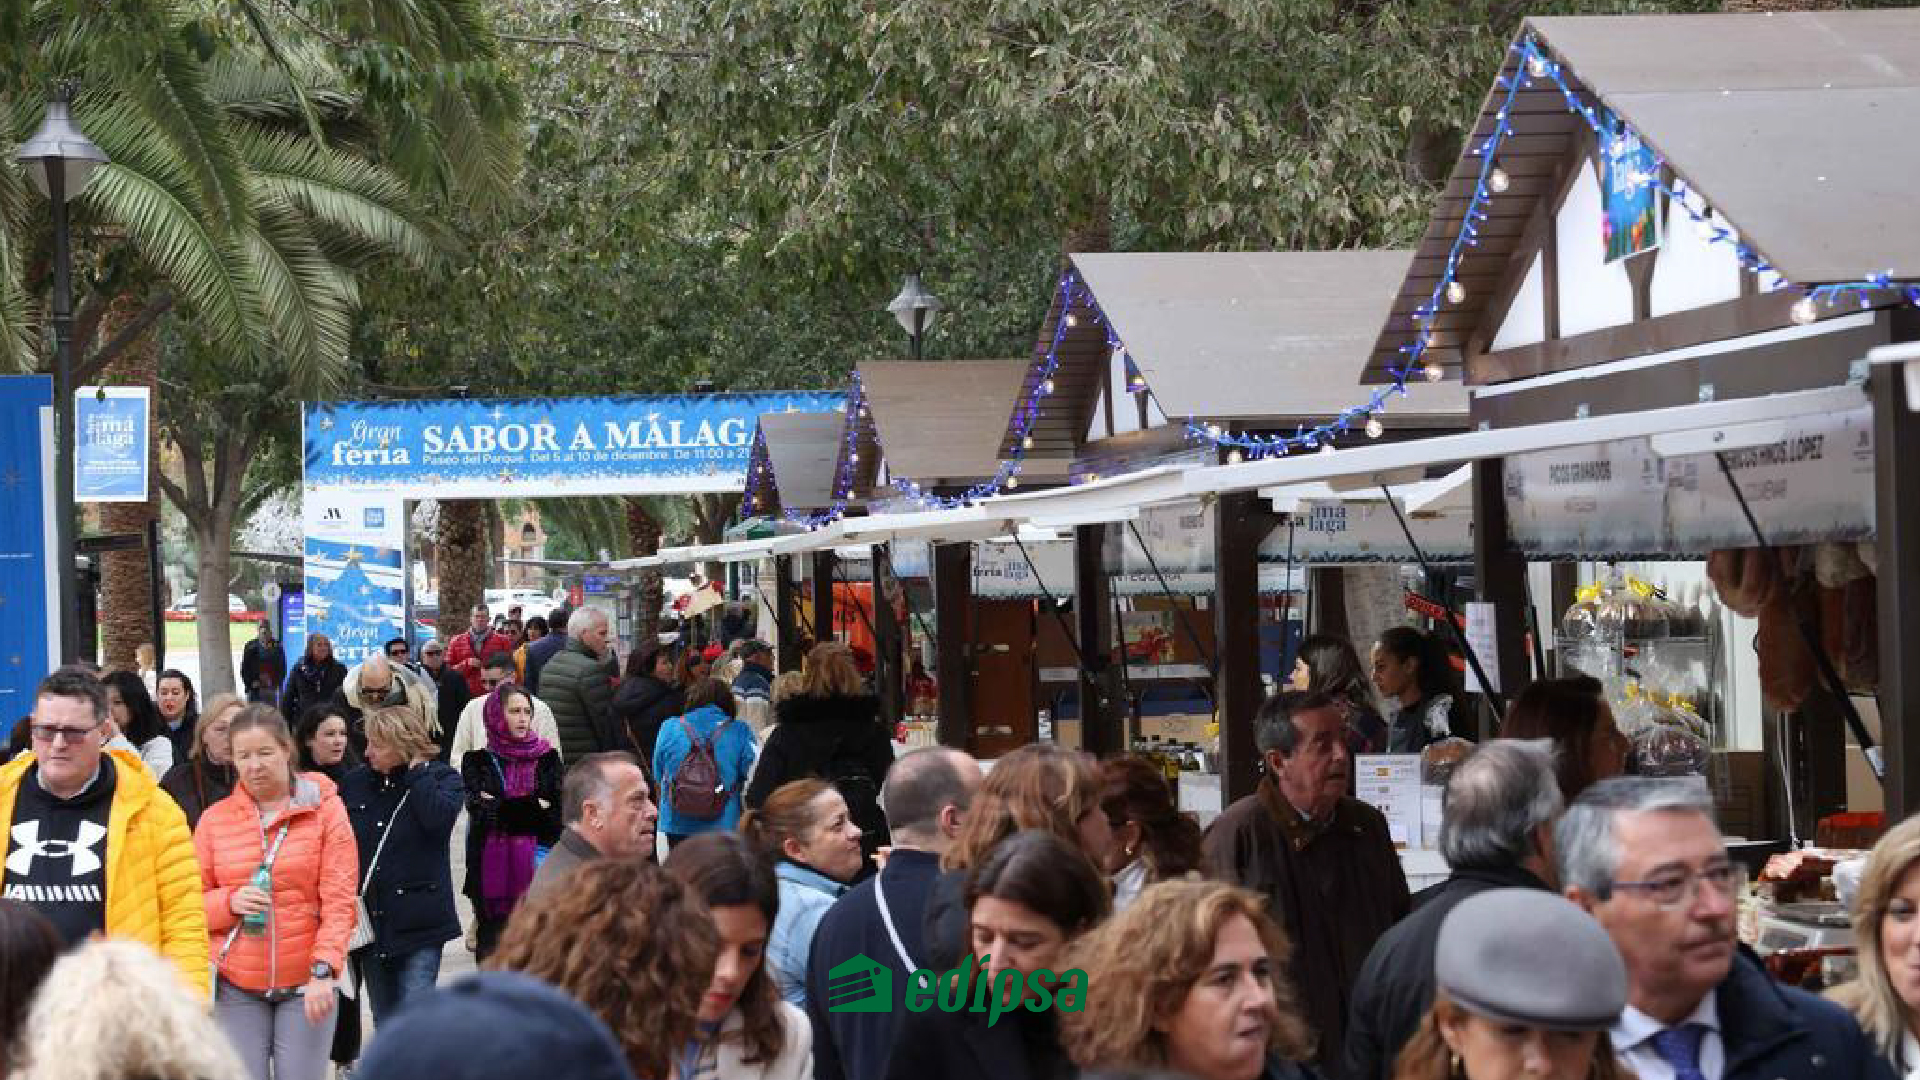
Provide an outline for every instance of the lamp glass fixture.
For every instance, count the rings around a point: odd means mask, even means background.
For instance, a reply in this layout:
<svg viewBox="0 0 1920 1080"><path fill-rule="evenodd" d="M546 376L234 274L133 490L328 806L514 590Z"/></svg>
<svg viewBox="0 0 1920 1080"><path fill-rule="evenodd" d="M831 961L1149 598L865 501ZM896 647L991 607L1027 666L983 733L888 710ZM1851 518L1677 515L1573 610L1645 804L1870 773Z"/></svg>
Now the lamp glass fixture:
<svg viewBox="0 0 1920 1080"><path fill-rule="evenodd" d="M939 299L925 290L917 273L910 273L905 276L901 290L886 308L893 313L905 332L910 336L922 336L930 329L936 313L942 308Z"/></svg>
<svg viewBox="0 0 1920 1080"><path fill-rule="evenodd" d="M107 156L73 123L65 94L57 94L49 103L40 128L16 150L16 161L24 167L34 185L43 196L50 196L49 170L60 169L64 180L63 193L68 202L82 192L99 166L107 162Z"/></svg>

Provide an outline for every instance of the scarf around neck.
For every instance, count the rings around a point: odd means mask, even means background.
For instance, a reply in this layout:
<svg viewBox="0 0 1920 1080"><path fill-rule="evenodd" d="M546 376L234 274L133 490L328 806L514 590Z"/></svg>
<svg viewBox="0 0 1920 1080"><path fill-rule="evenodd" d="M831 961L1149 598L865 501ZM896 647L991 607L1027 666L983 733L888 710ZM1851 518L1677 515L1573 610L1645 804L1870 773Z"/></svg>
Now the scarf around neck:
<svg viewBox="0 0 1920 1080"><path fill-rule="evenodd" d="M504 918L526 891L539 864L537 836L507 832L497 825L487 833L481 855L481 880L483 900L489 917ZM525 799L536 794L538 762L552 747L531 729L524 737L515 739L509 731L504 709L505 686L493 691L482 705L489 753L501 779L503 800Z"/></svg>

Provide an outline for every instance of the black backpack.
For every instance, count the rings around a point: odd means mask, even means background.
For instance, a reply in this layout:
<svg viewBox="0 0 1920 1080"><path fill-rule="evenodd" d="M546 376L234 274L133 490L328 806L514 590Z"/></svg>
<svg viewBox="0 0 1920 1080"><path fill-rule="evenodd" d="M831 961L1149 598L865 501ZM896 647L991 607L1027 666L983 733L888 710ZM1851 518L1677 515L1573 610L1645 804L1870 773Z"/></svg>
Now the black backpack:
<svg viewBox="0 0 1920 1080"><path fill-rule="evenodd" d="M732 797L723 781L714 748L718 737L731 720L723 720L709 737L701 740L684 716L679 718L691 744L687 754L675 771L668 790L668 802L675 814L693 821L711 821L720 819Z"/></svg>

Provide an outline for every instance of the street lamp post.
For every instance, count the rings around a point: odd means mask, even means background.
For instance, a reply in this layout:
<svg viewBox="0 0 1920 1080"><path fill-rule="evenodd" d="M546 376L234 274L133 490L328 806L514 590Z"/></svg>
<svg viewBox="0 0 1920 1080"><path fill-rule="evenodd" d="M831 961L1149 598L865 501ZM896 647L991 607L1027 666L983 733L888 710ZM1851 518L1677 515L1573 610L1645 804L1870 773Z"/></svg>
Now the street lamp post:
<svg viewBox="0 0 1920 1080"><path fill-rule="evenodd" d="M75 450L72 342L71 246L67 202L82 191L107 156L74 125L69 114L70 92L63 86L54 92L39 130L17 150L16 159L50 203L53 246L53 284L51 311L55 350L54 390L55 432L55 550L53 558L58 585L60 654L63 664L80 659L75 533L74 456Z"/></svg>
<svg viewBox="0 0 1920 1080"><path fill-rule="evenodd" d="M910 338L912 358L917 361L922 359L923 339L941 305L937 298L923 289L918 273L909 273L905 278L901 291L889 304L887 310L893 313Z"/></svg>

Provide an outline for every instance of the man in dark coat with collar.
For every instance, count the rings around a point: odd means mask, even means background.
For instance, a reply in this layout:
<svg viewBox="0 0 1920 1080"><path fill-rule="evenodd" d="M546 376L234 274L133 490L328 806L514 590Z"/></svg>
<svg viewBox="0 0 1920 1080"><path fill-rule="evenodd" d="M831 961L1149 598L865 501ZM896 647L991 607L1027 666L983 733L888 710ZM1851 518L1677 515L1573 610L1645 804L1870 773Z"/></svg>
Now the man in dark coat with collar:
<svg viewBox="0 0 1920 1080"><path fill-rule="evenodd" d="M933 885L940 875L939 861L958 833L982 777L978 762L964 751L929 746L903 755L888 773L879 798L892 832L893 845L881 872L845 893L827 912L816 929L807 971L807 998L814 1031L814 1080L884 1080L901 1010L867 1013L827 1012L829 972L856 955L865 956L893 970L896 993L904 994L911 971L932 967L923 935L924 915Z"/></svg>
<svg viewBox="0 0 1920 1080"><path fill-rule="evenodd" d="M1545 891L1552 889L1552 830L1563 809L1550 741L1494 740L1483 745L1455 770L1443 794L1444 821L1438 842L1452 873L1447 880L1413 897L1414 911L1380 938L1362 966L1350 1004L1342 1073L1346 1080L1389 1080L1401 1049L1412 1038L1432 1003L1435 989L1435 952L1442 924L1455 907L1471 896L1496 889L1520 887Z"/></svg>
<svg viewBox="0 0 1920 1080"><path fill-rule="evenodd" d="M614 653L610 642L610 619L604 610L588 607L571 615L566 645L549 660L542 670L542 699L549 705L558 726L563 757L572 760L597 752L617 749L622 745L612 723L613 682L616 672Z"/></svg>
<svg viewBox="0 0 1920 1080"><path fill-rule="evenodd" d="M1409 892L1383 816L1374 808L1346 795L1351 775L1345 715L1338 702L1322 693L1284 692L1269 698L1258 714L1257 741L1267 773L1255 794L1237 800L1214 822L1203 838L1203 860L1210 876L1242 885L1266 896L1269 912L1295 946L1288 969L1309 1026L1318 1038L1314 1065L1332 1076L1341 1058L1346 1011L1363 961L1380 937L1409 910Z"/></svg>
<svg viewBox="0 0 1920 1080"><path fill-rule="evenodd" d="M1628 1003L1609 1035L1616 1055L1643 1080L1814 1080L1818 1078L1892 1080L1893 1071L1848 1013L1836 1004L1772 980L1756 957L1738 944L1735 930L1737 897L1746 873L1729 858L1714 819L1712 796L1700 778L1615 777L1587 788L1567 811L1555 831L1557 868L1566 896L1586 909L1608 933L1627 965Z"/></svg>
<svg viewBox="0 0 1920 1080"><path fill-rule="evenodd" d="M563 648L568 638L567 629L573 610L563 603L548 615L549 632L546 636L526 646L525 670L521 683L531 693L538 694L540 674L546 663Z"/></svg>
<svg viewBox="0 0 1920 1080"><path fill-rule="evenodd" d="M562 817L565 827L560 838L537 869L528 887L528 897L559 885L580 865L602 858L638 858L650 862L655 861L658 811L645 773L633 754L614 751L587 755L570 762L562 784Z"/></svg>

